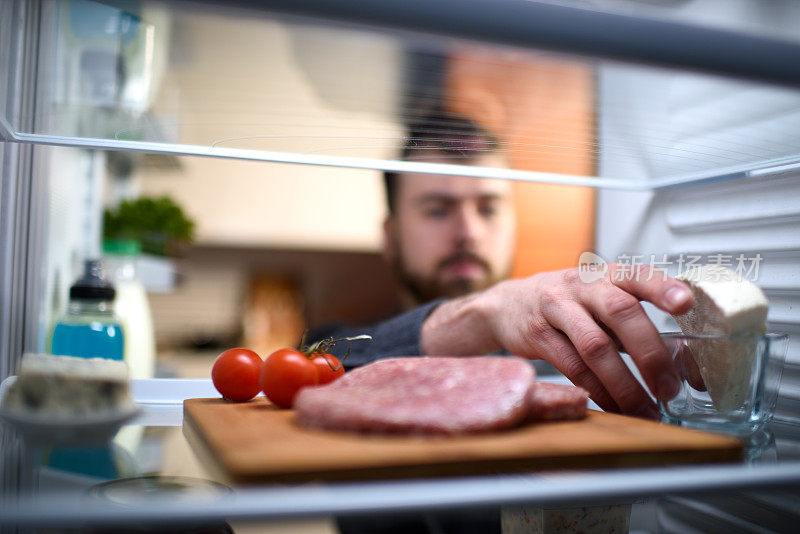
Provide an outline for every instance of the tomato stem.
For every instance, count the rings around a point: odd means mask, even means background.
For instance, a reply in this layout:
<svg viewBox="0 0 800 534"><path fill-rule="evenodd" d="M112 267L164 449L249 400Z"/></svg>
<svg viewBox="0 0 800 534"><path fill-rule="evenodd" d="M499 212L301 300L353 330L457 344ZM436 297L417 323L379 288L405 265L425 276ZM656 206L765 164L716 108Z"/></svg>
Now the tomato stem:
<svg viewBox="0 0 800 534"><path fill-rule="evenodd" d="M328 358L325 358L326 363L330 366L333 371L338 371L342 366L344 361L350 353L352 348L352 342L356 340L371 340L372 336L364 334L350 337L336 338L325 338L318 341L307 347L303 348L303 344L305 339L305 331L301 343L301 351L306 357L310 358L315 354L324 355L329 352L332 347L337 343L341 341L348 341L348 349L337 365L332 365Z"/></svg>

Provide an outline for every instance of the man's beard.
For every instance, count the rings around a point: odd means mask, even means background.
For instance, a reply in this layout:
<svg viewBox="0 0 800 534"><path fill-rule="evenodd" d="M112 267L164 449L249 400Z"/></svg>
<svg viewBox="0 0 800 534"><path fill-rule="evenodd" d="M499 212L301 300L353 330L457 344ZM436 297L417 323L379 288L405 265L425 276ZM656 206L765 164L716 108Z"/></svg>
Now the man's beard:
<svg viewBox="0 0 800 534"><path fill-rule="evenodd" d="M407 290L417 303L421 304L439 298L454 298L487 288L500 281L502 277L496 276L488 262L476 254L466 251L459 251L445 258L438 263L432 276L424 277L413 274L408 270L402 260L402 256L397 253L394 265L394 269L399 282L403 288ZM440 275L449 265L464 261L472 261L480 265L485 272L485 276L481 278L472 278L458 277L442 280ZM504 278L509 273L503 273Z"/></svg>

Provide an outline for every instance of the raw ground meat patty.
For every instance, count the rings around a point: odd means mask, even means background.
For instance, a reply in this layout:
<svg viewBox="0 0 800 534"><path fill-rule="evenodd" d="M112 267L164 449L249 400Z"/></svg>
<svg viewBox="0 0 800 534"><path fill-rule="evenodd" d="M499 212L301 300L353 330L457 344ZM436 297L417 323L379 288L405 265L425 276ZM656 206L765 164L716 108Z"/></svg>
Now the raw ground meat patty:
<svg viewBox="0 0 800 534"><path fill-rule="evenodd" d="M587 404L589 396L588 392L580 387L539 382L535 384L529 395L529 408L528 421L574 420L586 417Z"/></svg>
<svg viewBox="0 0 800 534"><path fill-rule="evenodd" d="M302 389L294 401L296 422L302 426L338 430L393 433L456 434L489 431L512 427L524 420L528 412L528 398L535 381L535 371L528 361L512 357L410 357L381 360L349 372L342 378L328 385Z"/></svg>

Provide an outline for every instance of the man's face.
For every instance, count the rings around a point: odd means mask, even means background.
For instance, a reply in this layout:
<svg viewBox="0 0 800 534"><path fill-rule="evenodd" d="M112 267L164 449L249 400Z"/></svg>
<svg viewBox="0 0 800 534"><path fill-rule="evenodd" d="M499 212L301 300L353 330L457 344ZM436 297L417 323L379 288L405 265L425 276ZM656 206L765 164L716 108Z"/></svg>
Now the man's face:
<svg viewBox="0 0 800 534"><path fill-rule="evenodd" d="M508 276L513 258L515 225L511 183L503 180L405 173L399 177L395 201L395 213L386 223L385 254L390 263L394 266L401 283L418 303L441 297L455 297L488 287ZM486 155L476 161L476 165L501 166L504 159L499 155ZM431 162L452 163L445 158L432 158Z"/></svg>

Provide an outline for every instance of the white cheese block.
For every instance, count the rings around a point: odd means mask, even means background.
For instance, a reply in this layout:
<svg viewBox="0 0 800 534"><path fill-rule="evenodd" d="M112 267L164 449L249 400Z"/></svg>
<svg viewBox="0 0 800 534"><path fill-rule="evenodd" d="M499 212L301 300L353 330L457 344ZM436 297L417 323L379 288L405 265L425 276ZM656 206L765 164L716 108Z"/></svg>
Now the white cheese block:
<svg viewBox="0 0 800 534"><path fill-rule="evenodd" d="M755 362L758 339L766 330L768 301L759 287L727 268L717 265L709 265L691 269L675 277L690 284L696 301L688 313L674 317L684 334L718 334L729 336L725 339L690 340L689 346L717 411L726 412L740 407L746 399Z"/></svg>
<svg viewBox="0 0 800 534"><path fill-rule="evenodd" d="M129 408L132 404L128 386L128 368L124 362L100 358L83 358L30 353L23 356L16 381L10 386L3 407L19 411L31 412L47 415L67 415L74 416L113 413Z"/></svg>

